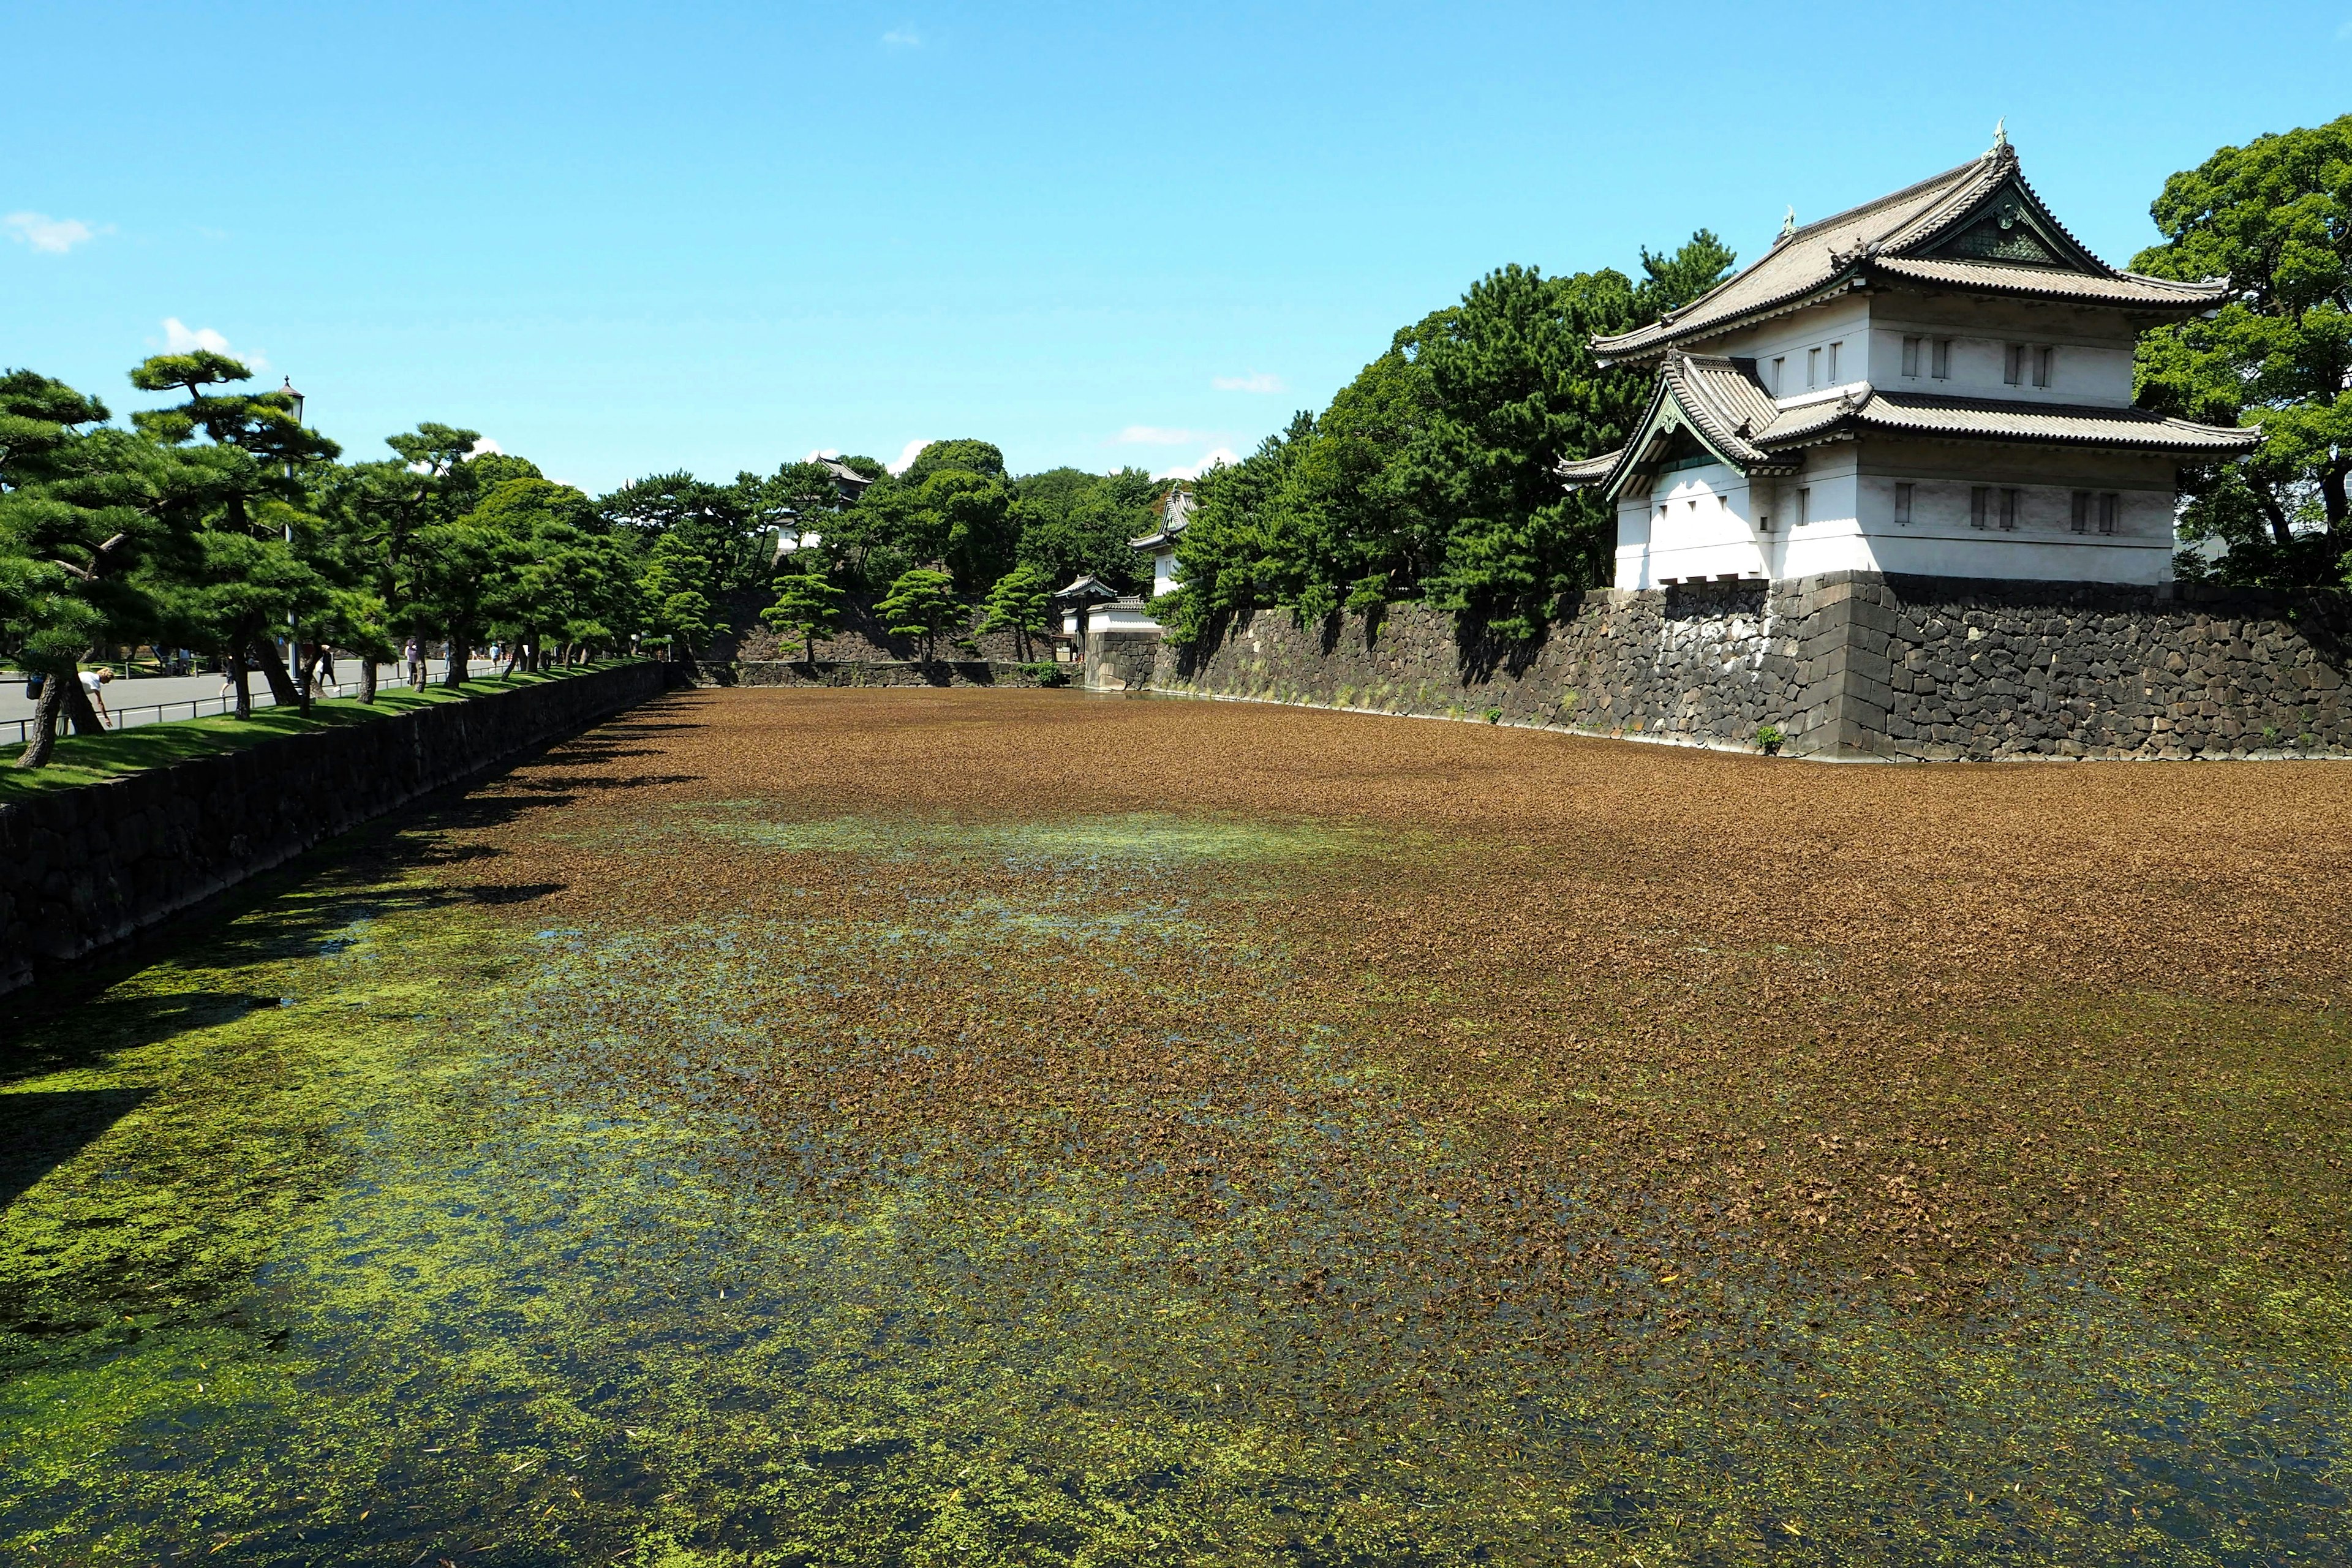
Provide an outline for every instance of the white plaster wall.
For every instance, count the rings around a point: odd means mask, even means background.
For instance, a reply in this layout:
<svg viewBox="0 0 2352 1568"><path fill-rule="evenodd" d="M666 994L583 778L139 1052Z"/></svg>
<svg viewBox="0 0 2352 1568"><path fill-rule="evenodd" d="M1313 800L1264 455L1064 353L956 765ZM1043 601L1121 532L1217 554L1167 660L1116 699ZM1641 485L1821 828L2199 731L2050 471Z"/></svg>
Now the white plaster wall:
<svg viewBox="0 0 2352 1568"><path fill-rule="evenodd" d="M1686 345L1691 352L1753 358L1769 387L1774 357L1785 358L1784 375L1774 395L1784 402L1822 387L1859 384L1870 376L1869 302L1865 296L1850 295L1721 337ZM1818 386L1807 388L1807 352L1816 347L1825 351ZM1833 342L1841 344L1837 378L1833 382L1828 374L1826 349Z"/></svg>
<svg viewBox="0 0 2352 1568"><path fill-rule="evenodd" d="M1882 388L2049 404L2130 406L2132 400L2133 334L2111 314L2014 302L1888 292L1847 295L1756 326L1685 345L1692 352L1754 358L1769 386L1774 357L1785 357L1785 374L1775 395L1785 405L1826 387L1868 384ZM2011 342L2054 347L2053 385L2033 387L2030 366L2021 386L2005 383L2006 348ZM1806 353L1842 342L1837 379L1832 383L1824 365L1818 386L1806 385ZM1902 342L1906 335L1925 338L1917 377L1901 374ZM1932 341L1952 339L1951 376L1940 381L1932 377Z"/></svg>
<svg viewBox="0 0 2352 1568"><path fill-rule="evenodd" d="M1876 570L1861 527L1857 452L1850 442L1807 449L1803 471L1779 480L1773 512L1776 540L1772 574L1777 577L1803 577L1837 570ZM1801 502L1800 490L1811 492Z"/></svg>
<svg viewBox="0 0 2352 1568"><path fill-rule="evenodd" d="M1648 495L1621 502L1615 586L1626 589L1654 588L1670 582L1764 576L1769 567L1754 521L1748 481L1727 466L1714 464L1664 474Z"/></svg>
<svg viewBox="0 0 2352 1568"><path fill-rule="evenodd" d="M2036 335L2030 326L1998 337L1967 334L1950 327L1881 314L1872 326L1869 378L1877 389L2045 404L2121 407L2132 404L2132 349L2109 342L2061 342L2048 331ZM2032 385L2032 366L2028 363L2021 385L2005 383L2007 346L2013 342L2054 348L2050 387ZM1939 337L1951 339L1950 377L1939 380L1932 376L1932 344ZM1912 335L1922 338L1917 375L1902 374L1902 342Z"/></svg>
<svg viewBox="0 0 2352 1568"><path fill-rule="evenodd" d="M1895 475L1870 473L1860 479L1868 545L1881 571L1957 576L2154 584L2171 581L2173 491L2119 488L2093 479L2080 484L2013 484L2021 493L2017 530L2000 529L1998 493L1992 498L1988 528L1971 526L1973 483L2002 488L1998 479L1913 479L1913 520L1908 525L1895 521ZM2072 529L2072 497L2077 488L2119 495L2120 515L2116 535L2099 534L2095 498L2087 532L2076 535Z"/></svg>
<svg viewBox="0 0 2352 1568"><path fill-rule="evenodd" d="M1153 558L1153 574L1150 594L1154 596L1173 591L1179 581L1174 551L1171 549L1157 552Z"/></svg>

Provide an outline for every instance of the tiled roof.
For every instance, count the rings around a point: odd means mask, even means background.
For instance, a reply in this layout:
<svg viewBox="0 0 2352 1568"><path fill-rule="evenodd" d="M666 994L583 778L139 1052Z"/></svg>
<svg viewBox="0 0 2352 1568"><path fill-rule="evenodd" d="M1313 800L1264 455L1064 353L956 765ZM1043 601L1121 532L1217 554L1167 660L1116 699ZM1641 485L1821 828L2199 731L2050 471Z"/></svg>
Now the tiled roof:
<svg viewBox="0 0 2352 1568"><path fill-rule="evenodd" d="M1599 486L1613 490L1638 465L1637 452L1648 447L1664 404L1670 399L1706 445L1745 472L1786 470L1800 447L1844 434L1869 431L1928 437L2089 446L2173 454L2189 461L2220 459L2250 448L2262 439L2258 429L2203 426L2137 409L2058 405L1878 391L1866 383L1785 408L1775 402L1755 378L1753 361L1668 353L1633 442L1619 451L1558 466L1554 472L1571 489Z"/></svg>
<svg viewBox="0 0 2352 1568"><path fill-rule="evenodd" d="M2103 277L2062 271L2044 267L1940 258L1880 258L1872 261L1871 270L1914 282L1958 287L1979 290L2079 299L2095 302L2171 309L2186 305L2203 310L2218 302L2227 291L2221 285L2178 282L2126 272Z"/></svg>
<svg viewBox="0 0 2352 1568"><path fill-rule="evenodd" d="M1675 343L1723 331L1802 302L1834 288L1861 285L1875 271L1894 279L2159 310L2204 308L2223 297L2224 286L2173 283L2119 272L2093 257L2048 213L2020 175L2013 150L2004 142L1980 158L1877 200L1797 229L1779 241L1764 258L1690 304L1630 333L1594 339L1593 352L1608 361L1643 358ZM1948 239L2012 181L2068 256L2063 267L1928 258L1922 254Z"/></svg>
<svg viewBox="0 0 2352 1568"><path fill-rule="evenodd" d="M1871 391L1854 402L1848 417L1859 427L1924 436L2115 447L2208 458L2231 456L2260 444L2260 429L2206 426L2133 408L2018 404L2004 401ZM1797 437L1777 425L1765 437L1776 444Z"/></svg>
<svg viewBox="0 0 2352 1568"><path fill-rule="evenodd" d="M1055 601L1085 600L1094 603L1104 603L1118 600L1120 594L1091 574L1082 574L1066 586L1052 595Z"/></svg>
<svg viewBox="0 0 2352 1568"><path fill-rule="evenodd" d="M1662 369L1662 384L1678 395L1677 400L1711 445L1727 456L1746 463L1769 462L1768 455L1750 439L1756 433L1772 425L1780 412L1774 400L1757 380L1753 360L1669 353Z"/></svg>
<svg viewBox="0 0 2352 1568"><path fill-rule="evenodd" d="M1606 478L1622 457L1622 449L1585 459L1563 460L1553 470L1574 488L1596 482Z"/></svg>

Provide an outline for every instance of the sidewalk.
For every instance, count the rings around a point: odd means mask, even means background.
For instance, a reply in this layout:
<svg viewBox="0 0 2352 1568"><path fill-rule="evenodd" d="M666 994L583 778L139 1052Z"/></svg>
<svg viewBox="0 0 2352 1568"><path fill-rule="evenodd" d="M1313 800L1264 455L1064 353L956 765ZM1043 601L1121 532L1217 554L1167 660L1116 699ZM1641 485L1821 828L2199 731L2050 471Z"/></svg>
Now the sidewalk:
<svg viewBox="0 0 2352 1568"><path fill-rule="evenodd" d="M118 679L107 684L103 693L116 729L232 712L234 694L223 695L224 677L214 675ZM0 745L23 742L25 729L36 711L36 704L26 697L23 675L12 672L8 682L0 688ZM360 689L358 661L341 660L336 667L341 679L331 687L321 680L316 696L356 696ZM254 709L273 705L267 680L257 672L247 678ZM405 678L404 666L378 664L377 677L380 687L391 687ZM437 681L446 669L446 660L428 660L428 680ZM477 658L472 665L481 674L490 673L487 659Z"/></svg>

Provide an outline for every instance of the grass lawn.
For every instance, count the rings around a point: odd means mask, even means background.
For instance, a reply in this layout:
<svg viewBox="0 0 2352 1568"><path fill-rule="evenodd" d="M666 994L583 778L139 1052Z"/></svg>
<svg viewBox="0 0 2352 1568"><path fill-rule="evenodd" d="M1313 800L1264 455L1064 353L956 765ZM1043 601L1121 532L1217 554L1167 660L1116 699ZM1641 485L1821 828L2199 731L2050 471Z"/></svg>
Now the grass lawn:
<svg viewBox="0 0 2352 1568"><path fill-rule="evenodd" d="M320 700L307 716L295 708L259 708L246 721L224 715L143 725L98 735L60 734L47 766L30 771L12 765L24 748L20 744L0 745L0 805L55 790L77 787L154 768L243 749L276 737L375 721L438 703L484 696L610 667L607 660L572 671L476 679L454 689L436 684L421 693L404 686L383 686L373 706L352 699Z"/></svg>

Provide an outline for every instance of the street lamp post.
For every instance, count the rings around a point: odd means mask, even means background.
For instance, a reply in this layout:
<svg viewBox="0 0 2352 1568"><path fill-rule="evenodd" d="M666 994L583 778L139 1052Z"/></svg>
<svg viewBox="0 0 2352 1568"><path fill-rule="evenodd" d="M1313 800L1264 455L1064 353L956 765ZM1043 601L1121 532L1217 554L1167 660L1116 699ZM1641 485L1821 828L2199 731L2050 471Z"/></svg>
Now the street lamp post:
<svg viewBox="0 0 2352 1568"><path fill-rule="evenodd" d="M289 622L288 658L296 689L307 710L310 695L308 672L300 657L298 628L295 616L289 609ZM302 425L306 399L301 393L293 387L289 374L284 378L279 395L290 399L292 417L298 427ZM284 539L290 554L293 542L293 531L290 509L284 528ZM286 464L286 475L289 481L293 479L293 461L289 456Z"/></svg>

